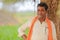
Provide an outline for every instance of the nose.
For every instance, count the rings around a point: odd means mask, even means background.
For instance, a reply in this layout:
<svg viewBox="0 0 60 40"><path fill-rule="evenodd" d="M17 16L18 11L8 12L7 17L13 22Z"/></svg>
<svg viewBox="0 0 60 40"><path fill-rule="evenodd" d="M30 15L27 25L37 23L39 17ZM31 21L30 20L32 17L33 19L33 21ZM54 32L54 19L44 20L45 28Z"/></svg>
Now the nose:
<svg viewBox="0 0 60 40"><path fill-rule="evenodd" d="M40 11L37 13L41 15L43 13Z"/></svg>

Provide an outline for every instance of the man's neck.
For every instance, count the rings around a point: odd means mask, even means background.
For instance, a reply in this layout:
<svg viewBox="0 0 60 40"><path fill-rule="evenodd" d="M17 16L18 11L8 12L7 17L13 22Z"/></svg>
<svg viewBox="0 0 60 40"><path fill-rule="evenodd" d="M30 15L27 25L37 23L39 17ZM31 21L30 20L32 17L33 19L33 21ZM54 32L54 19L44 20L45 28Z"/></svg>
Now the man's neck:
<svg viewBox="0 0 60 40"><path fill-rule="evenodd" d="M42 24L43 21L45 21L46 17L42 17L44 18L39 18L39 20Z"/></svg>

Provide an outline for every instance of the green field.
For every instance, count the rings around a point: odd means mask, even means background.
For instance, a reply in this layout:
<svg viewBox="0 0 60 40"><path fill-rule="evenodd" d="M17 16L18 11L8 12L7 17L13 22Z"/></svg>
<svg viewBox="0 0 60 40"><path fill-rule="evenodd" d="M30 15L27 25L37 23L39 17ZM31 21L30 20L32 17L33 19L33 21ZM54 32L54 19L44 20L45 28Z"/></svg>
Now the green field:
<svg viewBox="0 0 60 40"><path fill-rule="evenodd" d="M35 14L31 14L34 12L24 12L26 13L22 12L24 13L19 13L13 14L13 17L20 23L16 25L3 25L1 26L0 24L0 40L24 40L20 37L19 39L18 34L18 28L24 23L31 17ZM25 32L27 36L28 30L28 29L25 31Z"/></svg>
<svg viewBox="0 0 60 40"><path fill-rule="evenodd" d="M17 32L18 27L14 26L0 26L0 40L19 40L19 38L17 36L18 33Z"/></svg>
<svg viewBox="0 0 60 40"><path fill-rule="evenodd" d="M0 40L22 40L22 38L18 38L17 34L18 35L17 29L18 31L18 26L10 26L6 25L8 26L4 25L6 26L0 26Z"/></svg>
<svg viewBox="0 0 60 40"><path fill-rule="evenodd" d="M19 39L18 34L18 29L20 25L11 26L9 25L3 25L5 26L0 26L0 40L24 40L20 37ZM27 28L25 32L26 34L27 36L28 30Z"/></svg>

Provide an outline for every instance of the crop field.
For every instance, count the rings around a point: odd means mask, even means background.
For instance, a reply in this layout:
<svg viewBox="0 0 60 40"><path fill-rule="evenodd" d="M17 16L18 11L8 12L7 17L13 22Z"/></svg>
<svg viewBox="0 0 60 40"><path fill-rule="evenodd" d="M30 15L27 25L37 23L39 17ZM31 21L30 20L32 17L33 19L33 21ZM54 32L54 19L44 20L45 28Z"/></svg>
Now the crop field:
<svg viewBox="0 0 60 40"><path fill-rule="evenodd" d="M19 39L18 34L18 28L30 18L35 15L32 13L34 12L24 12L26 13L22 12L24 13L17 13L12 16L16 19L14 20L17 20L19 23L15 25L7 25L9 24L5 25L0 25L0 40L24 40L20 37ZM24 32L27 34L28 33L28 29ZM12 19L11 18L11 20L12 20Z"/></svg>

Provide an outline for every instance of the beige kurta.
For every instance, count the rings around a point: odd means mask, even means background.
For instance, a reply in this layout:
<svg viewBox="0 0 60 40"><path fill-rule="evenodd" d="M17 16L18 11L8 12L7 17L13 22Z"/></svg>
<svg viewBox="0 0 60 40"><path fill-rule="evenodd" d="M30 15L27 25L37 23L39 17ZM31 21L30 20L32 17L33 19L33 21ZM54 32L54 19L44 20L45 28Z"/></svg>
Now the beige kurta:
<svg viewBox="0 0 60 40"><path fill-rule="evenodd" d="M47 21L45 21L41 23L38 19L34 24L34 26L32 34L31 40L48 40L48 26L46 22ZM30 27L31 21L33 20L31 20L21 26L18 30L19 35L17 36L22 36L23 35L26 28ZM56 32L54 23L51 21L52 28L53 40L57 40L56 36Z"/></svg>

